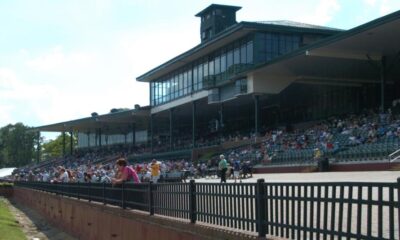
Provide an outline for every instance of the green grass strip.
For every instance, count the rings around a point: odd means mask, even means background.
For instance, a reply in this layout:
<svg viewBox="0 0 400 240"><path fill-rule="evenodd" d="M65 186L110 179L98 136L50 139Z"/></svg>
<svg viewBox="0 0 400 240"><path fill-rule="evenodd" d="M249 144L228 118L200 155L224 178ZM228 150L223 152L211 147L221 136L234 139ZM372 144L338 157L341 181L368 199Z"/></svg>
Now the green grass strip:
<svg viewBox="0 0 400 240"><path fill-rule="evenodd" d="M21 228L11 213L7 204L4 199L0 198L0 239L15 240L25 240L26 238Z"/></svg>

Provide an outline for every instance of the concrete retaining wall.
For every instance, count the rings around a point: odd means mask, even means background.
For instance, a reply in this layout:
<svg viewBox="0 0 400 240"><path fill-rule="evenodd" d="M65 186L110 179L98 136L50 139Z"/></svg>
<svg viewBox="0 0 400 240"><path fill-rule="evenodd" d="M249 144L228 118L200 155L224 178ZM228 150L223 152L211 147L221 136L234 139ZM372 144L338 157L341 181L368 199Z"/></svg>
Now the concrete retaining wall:
<svg viewBox="0 0 400 240"><path fill-rule="evenodd" d="M105 239L125 239L129 240L136 239L143 240L147 239L162 240L182 240L191 239L195 240L206 239L258 239L257 237L242 233L229 231L199 224L192 224L185 222L158 216L150 216L146 213L138 211L128 210L124 210L118 207L107 206L97 203L90 203L86 201L63 197L39 191L17 187L14 187L14 200L34 209L52 224L60 228L66 232L80 239L94 239L98 240Z"/></svg>

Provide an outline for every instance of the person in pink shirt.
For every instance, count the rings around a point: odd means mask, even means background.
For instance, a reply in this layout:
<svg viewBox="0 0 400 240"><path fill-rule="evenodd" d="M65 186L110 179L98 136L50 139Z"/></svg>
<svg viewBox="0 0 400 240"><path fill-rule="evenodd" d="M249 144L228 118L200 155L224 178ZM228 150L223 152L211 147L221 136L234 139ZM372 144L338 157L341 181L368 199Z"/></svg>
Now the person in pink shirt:
<svg viewBox="0 0 400 240"><path fill-rule="evenodd" d="M118 178L112 178L112 183L113 185L120 184L124 182L127 182L132 181L135 183L140 183L140 180L136 172L131 166L127 166L127 162L126 159L122 158L121 158L116 161L116 165L118 169L119 174L120 173Z"/></svg>

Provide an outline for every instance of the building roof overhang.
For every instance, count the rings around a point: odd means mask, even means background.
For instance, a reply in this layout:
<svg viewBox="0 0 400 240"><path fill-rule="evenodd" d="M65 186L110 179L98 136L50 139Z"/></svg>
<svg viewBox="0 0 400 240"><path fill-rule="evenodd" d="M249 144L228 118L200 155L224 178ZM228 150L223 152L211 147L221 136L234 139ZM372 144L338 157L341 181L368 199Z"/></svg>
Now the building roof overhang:
<svg viewBox="0 0 400 240"><path fill-rule="evenodd" d="M84 118L68 121L53 124L36 127L30 131L43 132L62 132L66 131L85 132L94 132L100 128L107 131L109 133L115 133L126 132L126 130L132 129L132 125L135 124L136 129L147 126L149 116L150 112L150 107L146 106L139 109L134 109L112 113L111 113Z"/></svg>
<svg viewBox="0 0 400 240"><path fill-rule="evenodd" d="M193 48L181 54L159 66L136 78L136 80L142 82L150 82L164 75L213 52L214 51L232 42L241 38L254 31L275 31L292 33L296 32L303 33L316 33L329 35L336 34L343 30L328 28L320 28L306 27L312 25L304 25L304 27L297 26L283 25L272 23L244 22L240 22L228 28L211 39L201 43Z"/></svg>

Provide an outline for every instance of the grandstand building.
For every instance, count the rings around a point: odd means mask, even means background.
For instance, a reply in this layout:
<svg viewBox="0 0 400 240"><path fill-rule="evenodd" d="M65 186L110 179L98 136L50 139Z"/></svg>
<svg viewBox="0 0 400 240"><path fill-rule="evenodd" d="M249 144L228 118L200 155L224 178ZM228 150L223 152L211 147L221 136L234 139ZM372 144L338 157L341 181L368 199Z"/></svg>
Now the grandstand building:
<svg viewBox="0 0 400 240"><path fill-rule="evenodd" d="M114 144L137 145L145 145L151 154L166 153L186 149L186 154L193 149L219 144L220 139L230 135L251 133L255 137L274 127L292 127L297 124L322 119L343 114L358 113L365 109L374 109L385 111L392 106L392 102L400 97L400 11L385 16L349 30L344 30L289 21L237 22L236 13L241 7L212 4L197 14L200 20L200 44L138 77L137 81L150 83L150 105L130 110L38 127L36 131L78 132L78 148L101 147Z"/></svg>

